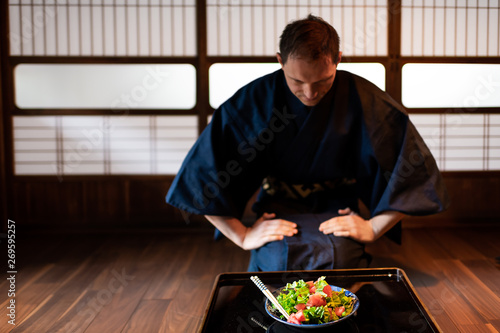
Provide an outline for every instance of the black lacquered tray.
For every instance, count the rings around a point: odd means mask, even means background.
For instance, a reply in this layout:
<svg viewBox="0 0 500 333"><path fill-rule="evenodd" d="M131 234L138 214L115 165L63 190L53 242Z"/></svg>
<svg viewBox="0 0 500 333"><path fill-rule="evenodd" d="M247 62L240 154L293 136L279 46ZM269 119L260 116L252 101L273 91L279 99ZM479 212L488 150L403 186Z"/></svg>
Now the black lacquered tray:
<svg viewBox="0 0 500 333"><path fill-rule="evenodd" d="M328 332L442 332L439 328L419 298L404 271L398 268L379 268L375 269L363 269L304 271L224 273L217 276L214 285L199 332L215 332L219 333L250 332L260 333L269 332L298 332L275 321L267 314L264 306L265 297L249 278L253 275L258 275L271 291L299 279L308 280L315 280L321 276L325 276L328 283L350 290L358 296L360 303L357 313L348 321L338 325L329 326ZM307 332L315 332L319 333L323 330L314 330L308 329Z"/></svg>

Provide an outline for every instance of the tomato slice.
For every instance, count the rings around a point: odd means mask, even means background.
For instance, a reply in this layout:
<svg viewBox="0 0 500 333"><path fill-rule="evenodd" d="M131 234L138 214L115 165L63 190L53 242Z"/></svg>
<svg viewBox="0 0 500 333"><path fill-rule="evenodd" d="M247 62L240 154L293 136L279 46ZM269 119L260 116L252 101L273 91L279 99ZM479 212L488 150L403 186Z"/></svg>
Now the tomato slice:
<svg viewBox="0 0 500 333"><path fill-rule="evenodd" d="M332 295L332 290L330 285L327 285L323 288L323 292L329 297L333 296Z"/></svg>
<svg viewBox="0 0 500 333"><path fill-rule="evenodd" d="M345 311L345 307L344 306L340 306L340 307L335 308L335 314L339 317L341 317L344 311Z"/></svg>
<svg viewBox="0 0 500 333"><path fill-rule="evenodd" d="M296 314L296 319L301 322L305 320L306 319L302 310L299 310Z"/></svg>
<svg viewBox="0 0 500 333"><path fill-rule="evenodd" d="M295 307L297 310L304 310L306 308L306 304L302 303L298 303L300 304L296 304Z"/></svg>

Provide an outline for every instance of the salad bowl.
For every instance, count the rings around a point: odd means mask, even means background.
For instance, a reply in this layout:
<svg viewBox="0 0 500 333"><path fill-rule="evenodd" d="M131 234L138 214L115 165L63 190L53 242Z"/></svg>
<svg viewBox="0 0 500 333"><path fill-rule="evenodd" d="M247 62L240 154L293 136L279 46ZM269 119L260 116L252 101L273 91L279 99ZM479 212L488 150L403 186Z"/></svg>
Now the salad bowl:
<svg viewBox="0 0 500 333"><path fill-rule="evenodd" d="M265 309L269 316L270 316L275 320L279 322L292 328L301 329L321 329L326 328L330 326L339 324L340 323L344 323L355 315L359 307L360 303L358 297L353 293L343 288L334 285L330 285L333 292L339 292L344 291L345 295L353 298L353 303L351 312L343 317L336 320L324 323L318 324L299 324L288 322L285 318L281 318L279 311L273 307L273 304L267 298L265 304ZM284 286L271 293L277 298L280 293L282 293L286 286Z"/></svg>

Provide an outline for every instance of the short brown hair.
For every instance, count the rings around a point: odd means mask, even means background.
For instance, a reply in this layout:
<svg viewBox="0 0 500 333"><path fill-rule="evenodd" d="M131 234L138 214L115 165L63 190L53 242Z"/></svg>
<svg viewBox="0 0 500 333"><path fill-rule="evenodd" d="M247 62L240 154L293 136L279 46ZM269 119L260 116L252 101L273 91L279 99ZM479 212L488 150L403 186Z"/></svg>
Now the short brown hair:
<svg viewBox="0 0 500 333"><path fill-rule="evenodd" d="M339 57L339 49L340 39L335 29L328 23L319 17L310 14L307 18L291 22L285 28L280 38L279 50L284 64L289 57L302 57L314 60L318 59L321 55L330 55L334 64L338 63Z"/></svg>

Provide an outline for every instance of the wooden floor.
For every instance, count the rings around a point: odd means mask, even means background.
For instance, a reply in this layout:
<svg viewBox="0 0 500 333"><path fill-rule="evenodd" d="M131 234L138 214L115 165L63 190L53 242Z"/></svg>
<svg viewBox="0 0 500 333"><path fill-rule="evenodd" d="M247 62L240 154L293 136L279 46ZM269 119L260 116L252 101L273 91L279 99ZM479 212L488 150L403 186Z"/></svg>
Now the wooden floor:
<svg viewBox="0 0 500 333"><path fill-rule="evenodd" d="M216 275L222 272L246 270L249 255L226 240L214 243L209 232L193 232L163 232L128 234L56 235L21 235L17 237L15 297L16 311L15 326L8 324L6 315L8 282L5 278L0 283L0 332L139 332L197 332ZM500 255L500 228L462 228L403 229L403 246L398 246L383 238L368 248L375 256L374 265L381 267L399 267L405 270L421 298L444 332L500 332L500 266L495 258Z"/></svg>

